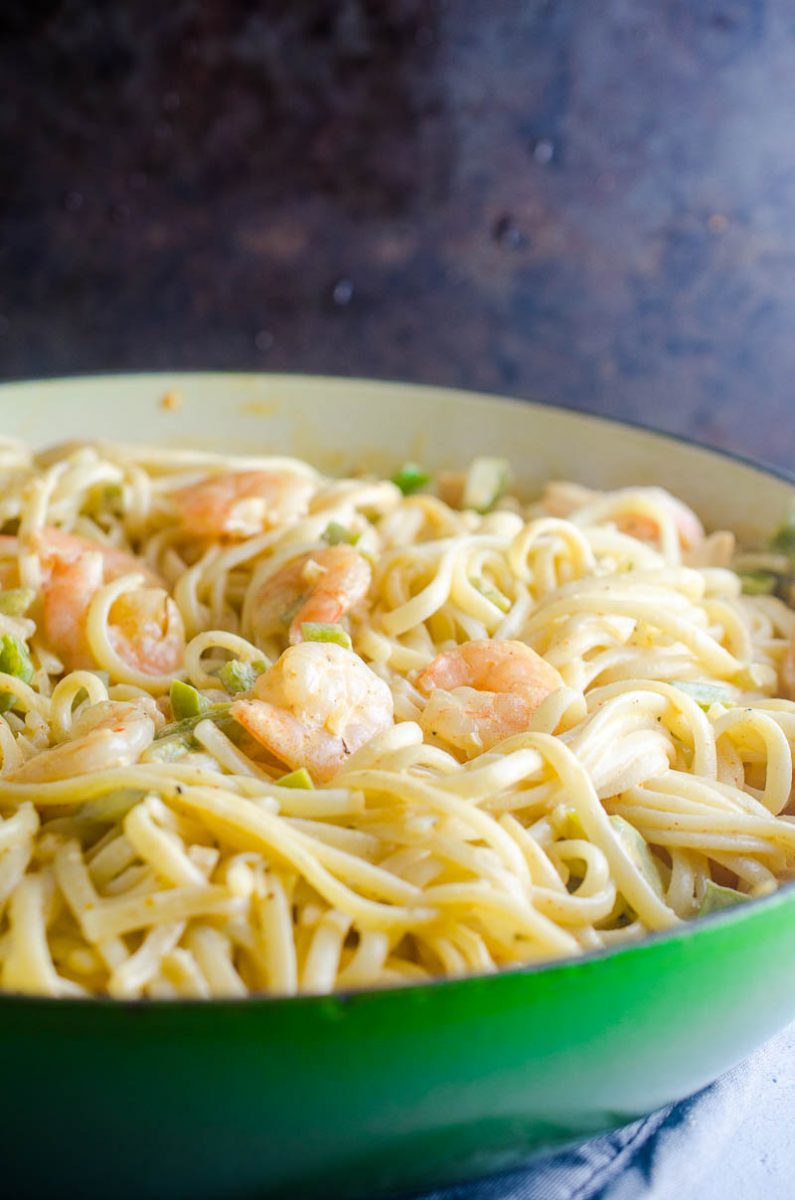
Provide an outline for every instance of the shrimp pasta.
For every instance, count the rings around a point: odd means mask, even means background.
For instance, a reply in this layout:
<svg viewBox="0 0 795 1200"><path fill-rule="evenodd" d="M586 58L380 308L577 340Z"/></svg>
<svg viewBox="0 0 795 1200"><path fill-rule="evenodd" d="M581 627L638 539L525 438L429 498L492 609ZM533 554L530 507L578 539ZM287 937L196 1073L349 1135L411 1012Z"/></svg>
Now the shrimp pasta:
<svg viewBox="0 0 795 1200"><path fill-rule="evenodd" d="M6 440L0 448L0 980L4 990L64 997L197 998L324 992L486 972L599 950L774 891L795 866L795 818L791 814L795 731L795 613L773 588L753 587L738 570L732 534L705 532L696 514L667 492L647 485L598 494L571 483L551 483L530 503L511 496L505 463L487 458L433 480L411 463L390 479L325 477L301 460L73 442L39 453Z"/></svg>

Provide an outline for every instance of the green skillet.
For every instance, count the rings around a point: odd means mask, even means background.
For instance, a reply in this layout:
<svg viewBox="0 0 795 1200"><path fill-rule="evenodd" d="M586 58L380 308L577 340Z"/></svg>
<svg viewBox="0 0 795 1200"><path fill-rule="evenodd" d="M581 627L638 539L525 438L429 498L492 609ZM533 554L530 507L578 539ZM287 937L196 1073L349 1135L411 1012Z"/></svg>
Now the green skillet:
<svg viewBox="0 0 795 1200"><path fill-rule="evenodd" d="M795 889L787 887L773 897L718 913L678 931L575 961L417 987L325 997L189 1003L40 1000L0 996L0 1157L4 1196L131 1200L253 1200L266 1197L369 1198L401 1194L512 1167L553 1146L586 1138L693 1092L738 1061L795 1016ZM99 378L0 387L3 433L43 443L73 437L103 437L300 454L336 472L362 465L385 471L407 458L435 467L459 465L477 453L508 455L518 479L529 488L548 477L572 478L591 485L660 482L697 507L707 521L757 540L784 517L793 499L792 484L748 464L636 428L533 405L418 387L293 377L194 375ZM160 406L164 393L179 392L177 408Z"/></svg>

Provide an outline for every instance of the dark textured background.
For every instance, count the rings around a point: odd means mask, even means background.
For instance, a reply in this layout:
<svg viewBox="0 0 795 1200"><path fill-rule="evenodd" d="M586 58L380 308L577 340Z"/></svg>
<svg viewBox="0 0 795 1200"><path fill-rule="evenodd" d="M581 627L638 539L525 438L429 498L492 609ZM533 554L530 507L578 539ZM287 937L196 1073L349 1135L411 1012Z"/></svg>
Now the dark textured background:
<svg viewBox="0 0 795 1200"><path fill-rule="evenodd" d="M492 389L641 419L791 465L795 441L795 3L791 0L452 0L92 0L0 0L0 374L7 377L128 368L263 368L375 375Z"/></svg>

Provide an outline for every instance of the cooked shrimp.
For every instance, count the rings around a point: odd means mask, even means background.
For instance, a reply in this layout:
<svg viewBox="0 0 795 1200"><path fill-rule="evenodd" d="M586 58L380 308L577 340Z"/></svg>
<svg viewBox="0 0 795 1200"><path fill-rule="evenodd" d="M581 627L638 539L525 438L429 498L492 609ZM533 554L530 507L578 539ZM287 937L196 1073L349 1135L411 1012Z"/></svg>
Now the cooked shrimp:
<svg viewBox="0 0 795 1200"><path fill-rule="evenodd" d="M348 545L338 545L306 554L289 563L266 580L255 603L254 626L256 639L263 639L283 631L289 619L289 639L292 645L301 640L301 625L305 622L338 623L343 615L366 596L372 579L370 563L358 552Z"/></svg>
<svg viewBox="0 0 795 1200"><path fill-rule="evenodd" d="M418 675L416 685L431 698L420 716L420 724L425 732L472 756L489 749L509 736L526 729L534 713L546 696L564 686L559 673L526 644L520 642L488 640L468 642L440 654Z"/></svg>
<svg viewBox="0 0 795 1200"><path fill-rule="evenodd" d="M223 537L246 538L305 514L313 491L312 480L288 471L246 471L215 476L177 491L171 496L180 514L182 527L193 536L204 538Z"/></svg>
<svg viewBox="0 0 795 1200"><path fill-rule="evenodd" d="M17 769L4 776L5 780L22 783L45 783L75 776L126 767L135 763L152 742L156 727L162 720L154 702L146 696L131 702L117 702L105 701L91 706L74 721L69 740L35 755Z"/></svg>
<svg viewBox="0 0 795 1200"><path fill-rule="evenodd" d="M594 502L600 498L600 493L592 489L567 481L551 481L545 487L539 503L545 514L552 517L567 518L574 512Z"/></svg>
<svg viewBox="0 0 795 1200"><path fill-rule="evenodd" d="M143 560L124 550L52 527L46 527L33 535L29 544L38 555L45 587L55 564L67 564L76 562L89 553L99 555L102 561L104 582L109 582L125 574L141 572L152 585L162 584L162 580L155 574ZM25 544L16 535L0 535L0 586L13 587L19 585L18 555Z"/></svg>
<svg viewBox="0 0 795 1200"><path fill-rule="evenodd" d="M128 665L148 675L168 675L180 669L185 651L185 630L181 615L175 602L163 588L140 588L122 594L112 605L109 615L109 637L115 650Z"/></svg>
<svg viewBox="0 0 795 1200"><path fill-rule="evenodd" d="M93 596L103 584L103 564L101 555L91 552L70 561L54 558L43 588L43 629L48 646L60 657L67 669L91 669L95 664L86 633L86 616Z"/></svg>
<svg viewBox="0 0 795 1200"><path fill-rule="evenodd" d="M692 511L679 501L661 490L656 497L672 517L678 534L681 548L686 551L693 550L699 546L704 538L704 529L700 521ZM618 519L617 524L621 532L643 541L657 541L659 537L659 524L647 514L626 514Z"/></svg>
<svg viewBox="0 0 795 1200"><path fill-rule="evenodd" d="M675 522L682 550L693 550L704 541L704 529L696 514L684 504L661 488L645 487L636 489L624 489L614 494L619 495L627 491L633 491L661 505ZM547 515L567 518L577 511L608 496L580 485L566 482L553 482L548 484L542 497L541 506ZM611 518L621 532L643 541L657 541L659 537L659 524L647 513L623 513Z"/></svg>
<svg viewBox="0 0 795 1200"><path fill-rule="evenodd" d="M466 471L451 471L440 471L437 478L437 488L439 499L451 508L458 509L463 509L463 500L466 483Z"/></svg>
<svg viewBox="0 0 795 1200"><path fill-rule="evenodd" d="M686 555L686 564L691 567L721 567L730 568L734 559L736 548L736 537L731 531L715 531L708 535Z"/></svg>
<svg viewBox="0 0 795 1200"><path fill-rule="evenodd" d="M40 539L45 577L43 587L43 628L48 645L58 654L67 669L91 669L95 664L86 632L86 619L93 596L103 585L127 573L143 573L149 580L158 578L131 554L56 530L45 530ZM150 675L161 675L177 670L181 663L185 646L184 626L177 606L162 587L144 587L125 593L114 603L109 615L109 637L118 654L133 668Z"/></svg>
<svg viewBox="0 0 795 1200"><path fill-rule="evenodd" d="M304 767L320 782L328 781L343 767L349 755L393 724L393 701L389 687L353 652L333 643L308 642L288 648L271 668L256 681L251 698L238 700L232 705L231 714L253 738L267 748L270 753L293 769Z"/></svg>
<svg viewBox="0 0 795 1200"><path fill-rule="evenodd" d="M126 574L136 573L143 574L148 582L154 585L162 585L162 580L148 565L144 560L127 551L52 527L45 527L34 539L34 545L38 552L46 575L54 561L69 562L77 561L88 553L100 554L102 561L104 582L110 582Z"/></svg>

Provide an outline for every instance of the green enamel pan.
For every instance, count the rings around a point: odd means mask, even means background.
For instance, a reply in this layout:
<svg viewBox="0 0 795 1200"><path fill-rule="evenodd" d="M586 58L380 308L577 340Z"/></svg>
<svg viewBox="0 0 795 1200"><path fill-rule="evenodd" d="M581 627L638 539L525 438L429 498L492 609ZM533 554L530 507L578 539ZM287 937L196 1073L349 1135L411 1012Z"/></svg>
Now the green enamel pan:
<svg viewBox="0 0 795 1200"><path fill-rule="evenodd" d="M772 897L718 913L683 929L575 961L423 986L322 997L203 1003L76 1001L0 997L0 1159L7 1196L184 1200L395 1196L516 1166L552 1147L581 1140L699 1090L795 1017L795 889L786 887ZM477 453L508 456L520 483L530 489L546 477L570 478L598 486L657 482L696 506L709 524L733 528L748 541L764 536L788 511L794 495L791 483L752 465L640 429L535 405L435 389L335 379L226 375L148 375L8 385L0 389L3 433L42 443L76 437L104 437L238 450L298 453L335 472L362 466L384 471L409 458L434 467L460 465Z"/></svg>

